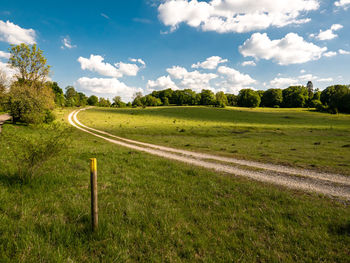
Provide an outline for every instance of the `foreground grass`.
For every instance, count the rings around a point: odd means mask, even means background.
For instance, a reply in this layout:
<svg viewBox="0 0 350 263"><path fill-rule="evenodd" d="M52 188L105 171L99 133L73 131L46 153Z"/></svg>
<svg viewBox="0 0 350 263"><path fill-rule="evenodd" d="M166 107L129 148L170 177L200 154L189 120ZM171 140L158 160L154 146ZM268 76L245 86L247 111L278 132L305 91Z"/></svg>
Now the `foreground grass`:
<svg viewBox="0 0 350 263"><path fill-rule="evenodd" d="M161 261L172 262L189 261L229 262L233 261L254 262L347 262L350 251L350 210L347 205L324 197L297 192L206 170L132 151L111 144L77 130L72 130L71 135L72 142L68 150L45 165L35 179L24 185L9 171L15 171L14 160L8 159L6 142L0 141L0 238L0 262L144 262ZM100 229L95 235L90 232L89 174L88 161L90 157L98 158ZM27 137L37 137L41 128L8 125L4 125L4 133Z"/></svg>
<svg viewBox="0 0 350 263"><path fill-rule="evenodd" d="M186 149L190 149L202 152L208 152L245 159L250 159L265 162L279 163L324 171L335 172L350 175L350 115L341 114L333 115L309 111L305 109L266 109L230 108L223 109L200 107L163 107L161 108L131 109L113 109L95 108L79 113L80 120L87 125L122 136L142 141Z"/></svg>

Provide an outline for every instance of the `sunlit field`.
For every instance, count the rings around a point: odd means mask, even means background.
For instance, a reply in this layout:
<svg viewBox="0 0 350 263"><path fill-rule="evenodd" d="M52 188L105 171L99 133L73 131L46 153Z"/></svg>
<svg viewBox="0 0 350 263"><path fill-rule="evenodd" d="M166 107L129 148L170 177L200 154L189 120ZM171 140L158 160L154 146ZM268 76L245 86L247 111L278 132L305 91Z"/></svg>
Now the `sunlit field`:
<svg viewBox="0 0 350 263"><path fill-rule="evenodd" d="M113 134L146 142L203 152L209 152L221 155L265 162L279 163L297 167L333 172L350 175L350 115L341 114L333 115L315 112L304 109L282 109L260 108L255 109L239 108L227 108L223 109L202 107L164 107L160 108L115 109L95 108L80 112L78 117L82 123Z"/></svg>

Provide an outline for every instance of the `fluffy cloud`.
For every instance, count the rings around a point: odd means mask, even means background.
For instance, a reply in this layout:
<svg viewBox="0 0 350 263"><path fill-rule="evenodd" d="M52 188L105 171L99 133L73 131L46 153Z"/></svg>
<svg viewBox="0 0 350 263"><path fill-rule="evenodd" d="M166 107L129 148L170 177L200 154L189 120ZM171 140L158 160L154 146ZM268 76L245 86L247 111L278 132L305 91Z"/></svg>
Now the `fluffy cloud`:
<svg viewBox="0 0 350 263"><path fill-rule="evenodd" d="M274 78L274 79L270 81L270 86L277 88L286 88L292 85L302 85L298 79L292 78Z"/></svg>
<svg viewBox="0 0 350 263"><path fill-rule="evenodd" d="M320 78L322 79L317 79L318 82L332 82L333 80L333 78Z"/></svg>
<svg viewBox="0 0 350 263"><path fill-rule="evenodd" d="M11 79L18 73L16 69L10 67L8 63L4 63L0 61L0 71L4 73L9 80Z"/></svg>
<svg viewBox="0 0 350 263"><path fill-rule="evenodd" d="M62 40L62 44L61 48L63 49L66 48L71 49L76 47L76 45L72 45L71 42L70 38L68 35L66 38L65 36Z"/></svg>
<svg viewBox="0 0 350 263"><path fill-rule="evenodd" d="M340 7L344 7L346 10L350 4L350 0L339 0L341 1L336 1L334 4L335 6Z"/></svg>
<svg viewBox="0 0 350 263"><path fill-rule="evenodd" d="M338 50L339 54L344 55L346 55L350 54L350 52L342 49L340 49Z"/></svg>
<svg viewBox="0 0 350 263"><path fill-rule="evenodd" d="M152 90L160 90L169 89L176 90L178 89L177 85L173 82L169 75L167 76L162 76L155 80L156 81L150 80L148 80L147 85L147 89Z"/></svg>
<svg viewBox="0 0 350 263"><path fill-rule="evenodd" d="M99 73L100 75L117 78L123 77L123 75L130 76L136 76L140 68L136 64L122 63L124 62L115 63L114 66L108 63L103 62L104 58L101 56L92 54L89 58L79 57L77 61L81 64L81 68L84 70L88 70ZM144 63L142 60L141 61Z"/></svg>
<svg viewBox="0 0 350 263"><path fill-rule="evenodd" d="M318 35L312 34L311 33L310 37L314 37L318 39L319 40L330 40L336 38L338 35L334 33L334 32L339 30L343 28L343 26L339 24L333 24L330 29L323 31L321 29Z"/></svg>
<svg viewBox="0 0 350 263"><path fill-rule="evenodd" d="M323 56L328 57L332 57L337 55L337 52L331 51L324 53Z"/></svg>
<svg viewBox="0 0 350 263"><path fill-rule="evenodd" d="M244 61L242 64L242 66L256 66L256 63L253 61Z"/></svg>
<svg viewBox="0 0 350 263"><path fill-rule="evenodd" d="M35 38L36 34L34 30L32 29L26 29L19 27L21 26L16 25L9 21L4 22L0 20L0 41L3 41L8 43L17 45L23 43L30 44L34 44L36 43Z"/></svg>
<svg viewBox="0 0 350 263"><path fill-rule="evenodd" d="M240 89L247 88L252 88L249 86L257 82L247 74L245 74L241 73L233 68L232 68L225 66L220 66L218 69L218 74L219 72L222 76L222 80L219 84L218 86L225 89L227 91L234 93L238 93Z"/></svg>
<svg viewBox="0 0 350 263"><path fill-rule="evenodd" d="M275 40L271 40L266 33L254 33L249 39L244 42L239 48L240 53L245 57L251 56L257 59L264 59L268 60L272 59L281 65L298 64L320 59L322 55L327 49L326 47L320 47L312 43L306 41L300 36L298 34L292 33L287 34L284 38Z"/></svg>
<svg viewBox="0 0 350 263"><path fill-rule="evenodd" d="M106 95L110 97L115 96L119 96L125 101L131 101L132 97L135 92L142 91L140 88L129 87L124 83L115 78L92 78L82 77L77 80L76 86L82 90L90 92L94 94L99 94L104 96Z"/></svg>
<svg viewBox="0 0 350 263"><path fill-rule="evenodd" d="M173 66L175 67L169 68L168 67L167 71L170 75L172 78L180 80L180 86L183 88L187 88L191 89L195 91L199 91L203 89L209 89L210 87L210 80L214 79L218 77L216 74L212 73L200 73L200 72L196 70L191 72L188 72L185 68L177 66Z"/></svg>
<svg viewBox="0 0 350 263"><path fill-rule="evenodd" d="M208 58L203 62L199 62L195 64L192 65L192 68L197 68L212 69L216 69L218 65L218 64L227 62L229 60L225 59L220 58L222 57L217 56L213 56Z"/></svg>
<svg viewBox="0 0 350 263"><path fill-rule="evenodd" d="M0 51L0 58L2 58L9 59L11 55L10 53L2 51Z"/></svg>
<svg viewBox="0 0 350 263"><path fill-rule="evenodd" d="M271 26L282 27L291 24L299 24L307 22L311 20L307 18L301 18L301 15L307 11L315 10L319 8L319 4L317 0L286 0L282 1L268 0L262 0L258 1L252 0L213 0L208 2L193 0L167 0L158 6L159 18L166 26L170 26L171 30L175 30L181 23L185 23L192 27L200 28L204 31L215 31L220 33L231 32L247 32L257 30L265 29Z"/></svg>
<svg viewBox="0 0 350 263"><path fill-rule="evenodd" d="M136 63L138 63L142 65L144 67L146 67L146 63L141 59L139 58L140 59L130 58L129 61Z"/></svg>

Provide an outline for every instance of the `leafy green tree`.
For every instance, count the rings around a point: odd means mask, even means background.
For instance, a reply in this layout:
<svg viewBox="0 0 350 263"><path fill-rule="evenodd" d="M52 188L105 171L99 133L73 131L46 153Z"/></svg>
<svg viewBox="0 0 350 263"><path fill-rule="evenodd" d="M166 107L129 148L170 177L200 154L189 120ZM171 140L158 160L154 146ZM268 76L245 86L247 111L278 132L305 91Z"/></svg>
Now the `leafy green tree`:
<svg viewBox="0 0 350 263"><path fill-rule="evenodd" d="M344 112L345 113L350 113L350 89L348 85L333 85L335 86L330 86L323 90L320 97L322 103L326 106L328 111L332 113Z"/></svg>
<svg viewBox="0 0 350 263"><path fill-rule="evenodd" d="M283 100L282 90L280 89L267 89L263 94L261 98L261 106L268 107L274 107L278 106L279 108L282 104Z"/></svg>
<svg viewBox="0 0 350 263"><path fill-rule="evenodd" d="M16 74L16 78L20 81L22 81L28 85L32 85L38 82L45 82L50 72L50 67L47 63L47 59L43 55L43 51L38 48L36 44L30 46L23 43L19 45L11 45L10 51L11 55L9 61L10 66L18 70L18 74Z"/></svg>
<svg viewBox="0 0 350 263"><path fill-rule="evenodd" d="M57 82L47 82L46 85L51 88L55 96L54 100L56 105L61 107L65 105L65 99L63 91L58 85Z"/></svg>
<svg viewBox="0 0 350 263"><path fill-rule="evenodd" d="M101 97L100 99L99 97L99 101L98 106L103 107L110 107L111 105L111 101L110 103L109 99L106 99Z"/></svg>
<svg viewBox="0 0 350 263"><path fill-rule="evenodd" d="M255 91L251 89L242 89L239 93L237 100L237 102L238 106L243 107L257 107L260 105L261 99L258 92Z"/></svg>
<svg viewBox="0 0 350 263"><path fill-rule="evenodd" d="M299 108L307 106L308 96L308 90L306 87L302 86L291 86L282 91L283 99L283 107L290 108Z"/></svg>
<svg viewBox="0 0 350 263"><path fill-rule="evenodd" d="M98 102L98 97L94 95L91 95L87 100L88 105L93 106L97 106Z"/></svg>
<svg viewBox="0 0 350 263"><path fill-rule="evenodd" d="M203 105L215 105L216 103L216 98L214 93L210 90L203 89L200 94L201 95L201 99L200 104Z"/></svg>
<svg viewBox="0 0 350 263"><path fill-rule="evenodd" d="M226 94L227 100L228 100L228 104L226 105L233 106L237 106L237 101L238 97L236 95L232 94Z"/></svg>
<svg viewBox="0 0 350 263"><path fill-rule="evenodd" d="M141 103L142 93L140 92L136 92L133 97L134 98L132 104L132 106L136 106L135 107L139 106L143 106L142 101Z"/></svg>
<svg viewBox="0 0 350 263"><path fill-rule="evenodd" d="M55 97L52 89L45 83L48 77L51 68L47 64L46 58L43 56L43 52L35 45L29 46L25 44L16 45L12 45L10 49L10 54L9 63L11 67L16 68L18 73L15 76L16 80L11 85L4 104L6 110L8 110L12 116L14 122L21 121L27 123L40 123L45 121L52 120L52 115L51 110L55 107L54 99Z"/></svg>
<svg viewBox="0 0 350 263"><path fill-rule="evenodd" d="M78 92L76 96L76 106L80 107L81 106L85 106L87 105L87 101L88 97L83 93L82 92Z"/></svg>
<svg viewBox="0 0 350 263"><path fill-rule="evenodd" d="M228 101L227 97L224 92L221 91L216 93L216 104L218 107L222 107L223 108L228 105Z"/></svg>
<svg viewBox="0 0 350 263"><path fill-rule="evenodd" d="M113 102L112 106L119 108L126 107L126 104L122 101L120 96L116 96L113 98Z"/></svg>

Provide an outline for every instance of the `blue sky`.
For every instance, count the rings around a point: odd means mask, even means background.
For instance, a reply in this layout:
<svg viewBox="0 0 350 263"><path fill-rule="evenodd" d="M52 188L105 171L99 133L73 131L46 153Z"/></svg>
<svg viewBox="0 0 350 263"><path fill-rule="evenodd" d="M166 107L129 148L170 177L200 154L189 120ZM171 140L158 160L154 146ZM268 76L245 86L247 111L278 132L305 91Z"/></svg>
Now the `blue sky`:
<svg viewBox="0 0 350 263"><path fill-rule="evenodd" d="M210 1L178 0L78 1L14 1L2 0L0 8L0 69L11 75L12 71L6 67L9 45L24 42L29 44L36 43L42 49L52 68L51 80L58 82L61 88L71 85L89 95L93 94L111 98L118 95L128 102L135 91L141 91L145 94L155 90L167 88L179 89L190 88L197 91L207 88L217 91L236 93L243 88L265 89L272 88L284 88L290 85L305 84L309 80L313 81L315 88L323 89L332 84L350 84L350 78L350 0L331 1L311 0L263 0L259 1L247 0L216 0Z"/></svg>

